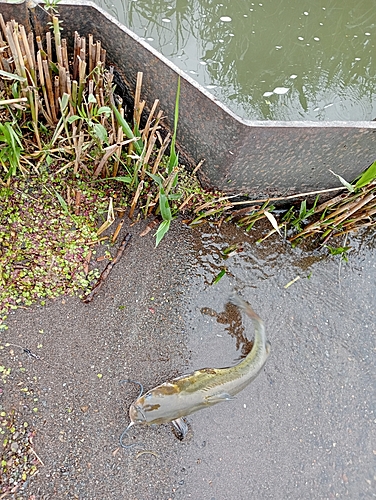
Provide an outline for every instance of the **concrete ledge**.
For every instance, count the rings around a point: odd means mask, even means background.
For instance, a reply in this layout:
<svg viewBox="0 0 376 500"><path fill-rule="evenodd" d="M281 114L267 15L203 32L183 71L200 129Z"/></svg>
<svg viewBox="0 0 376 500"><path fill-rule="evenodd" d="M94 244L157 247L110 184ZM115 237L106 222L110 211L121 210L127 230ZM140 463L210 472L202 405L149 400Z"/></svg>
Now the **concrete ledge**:
<svg viewBox="0 0 376 500"><path fill-rule="evenodd" d="M188 162L193 164L204 158L205 162L201 170L201 181L205 187L223 190L229 193L246 193L253 197L281 196L338 186L338 181L327 169L332 170L350 181L358 175L376 159L376 122L306 122L248 121L240 119L191 78L111 16L91 2L63 0L58 7L66 38L72 39L75 30L82 36L93 34L95 40L100 40L107 51L107 61L116 67L130 87L134 90L137 71L144 71L142 97L151 105L155 98L160 99L162 109L166 112L168 125L173 123L174 110L178 76L181 75L181 91L178 133L178 144ZM46 32L48 16L39 6L30 9L24 2L11 3L0 0L0 11L6 20L12 19L34 29L37 34Z"/></svg>

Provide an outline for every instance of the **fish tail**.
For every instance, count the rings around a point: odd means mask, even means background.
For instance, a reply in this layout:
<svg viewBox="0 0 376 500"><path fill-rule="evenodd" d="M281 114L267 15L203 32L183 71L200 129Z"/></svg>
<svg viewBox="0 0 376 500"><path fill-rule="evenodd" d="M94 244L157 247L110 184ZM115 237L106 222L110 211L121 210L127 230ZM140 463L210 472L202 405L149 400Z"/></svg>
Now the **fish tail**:
<svg viewBox="0 0 376 500"><path fill-rule="evenodd" d="M229 298L229 302L241 309L253 320L254 320L259 323L262 323L262 320L256 313L252 308L248 302L247 302L237 294L234 292Z"/></svg>

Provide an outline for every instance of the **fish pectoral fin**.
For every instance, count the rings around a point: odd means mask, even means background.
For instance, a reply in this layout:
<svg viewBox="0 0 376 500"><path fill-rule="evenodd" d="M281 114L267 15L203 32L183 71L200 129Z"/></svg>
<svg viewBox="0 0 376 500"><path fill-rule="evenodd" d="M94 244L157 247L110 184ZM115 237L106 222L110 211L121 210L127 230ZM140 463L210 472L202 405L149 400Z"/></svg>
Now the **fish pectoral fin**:
<svg viewBox="0 0 376 500"><path fill-rule="evenodd" d="M235 396L233 396L227 393L218 393L220 394L215 394L211 396L207 396L205 399L208 405L219 403L224 401L228 401L236 399Z"/></svg>
<svg viewBox="0 0 376 500"><path fill-rule="evenodd" d="M185 422L183 418L179 418L177 419L172 421L172 423L177 432L178 436L179 439L182 440L185 438L188 433L188 426L186 422Z"/></svg>

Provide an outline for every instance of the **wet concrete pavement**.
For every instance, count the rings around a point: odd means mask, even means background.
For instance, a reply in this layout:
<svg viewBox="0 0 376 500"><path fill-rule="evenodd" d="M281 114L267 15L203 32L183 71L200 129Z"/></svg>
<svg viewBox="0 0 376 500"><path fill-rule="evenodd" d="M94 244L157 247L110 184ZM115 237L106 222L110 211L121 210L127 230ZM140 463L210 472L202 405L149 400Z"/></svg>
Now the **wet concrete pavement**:
<svg viewBox="0 0 376 500"><path fill-rule="evenodd" d="M245 240L240 232L225 230L213 238L213 233L202 234L206 252L200 259L208 281L211 274L215 275L220 261L219 252L229 244L244 241L244 252L227 260L228 274L216 286L207 286L204 279L199 280L199 290L191 300L191 322L189 347L192 351L192 366L220 366L234 360L236 342L226 331L230 325L221 325L212 315L200 314L201 306L220 312L229 293L234 288L247 298L265 322L267 335L272 344L272 353L262 374L247 388L237 396L237 400L191 416L190 420L194 428L194 442L181 462L187 472L181 498L197 498L223 500L231 498L251 499L288 499L374 498L376 494L376 471L375 356L376 352L375 290L376 286L375 239L371 234L362 240L352 239L348 263L339 264L339 259L322 253L306 254L298 249L293 250L276 239L255 247L253 238ZM298 276L299 280L286 289L285 285ZM250 322L245 321L246 329L252 336Z"/></svg>
<svg viewBox="0 0 376 500"><path fill-rule="evenodd" d="M256 246L257 235L223 225L220 231L207 225L193 231L177 223L156 251L151 236L138 237L144 226L134 226L132 243L100 293L90 305L66 298L43 307L17 312L8 319L9 330L1 334L2 342L14 340L35 350L40 342L41 361L31 361L21 353L8 351L5 362L27 366L25 374L13 373L13 402L17 395L16 384L28 382L38 396L38 415L33 414L25 400L18 405L37 429L35 448L45 464L21 497L100 499L191 499L208 500L287 498L291 499L376 498L375 295L376 285L375 238L372 234L350 239L349 262L340 264L339 257L327 256L325 251L310 253L291 248L276 237ZM118 385L120 380L129 377L142 382L147 389L181 373L204 367L219 367L234 364L241 354L243 333L252 338L252 324L225 305L233 288L249 301L265 323L267 335L272 345L272 353L259 377L233 400L189 416L190 434L185 442L177 441L169 425L133 429L128 440L139 444L130 451L118 447L118 437L128 422L127 409L139 390L135 387ZM231 244L242 243L243 251L223 261L220 252ZM228 273L215 285L210 284L224 265ZM299 275L299 279L288 288L284 286Z"/></svg>

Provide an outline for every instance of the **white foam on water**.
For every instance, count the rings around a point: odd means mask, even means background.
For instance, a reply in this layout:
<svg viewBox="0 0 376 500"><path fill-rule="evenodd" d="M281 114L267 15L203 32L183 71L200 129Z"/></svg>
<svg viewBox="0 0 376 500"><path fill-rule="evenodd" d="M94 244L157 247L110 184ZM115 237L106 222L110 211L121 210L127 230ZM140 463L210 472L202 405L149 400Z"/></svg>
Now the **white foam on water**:
<svg viewBox="0 0 376 500"><path fill-rule="evenodd" d="M278 95L282 95L286 94L290 90L289 88L281 87L277 87L273 90L273 94L274 93Z"/></svg>

